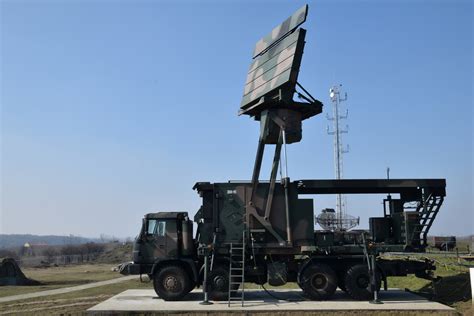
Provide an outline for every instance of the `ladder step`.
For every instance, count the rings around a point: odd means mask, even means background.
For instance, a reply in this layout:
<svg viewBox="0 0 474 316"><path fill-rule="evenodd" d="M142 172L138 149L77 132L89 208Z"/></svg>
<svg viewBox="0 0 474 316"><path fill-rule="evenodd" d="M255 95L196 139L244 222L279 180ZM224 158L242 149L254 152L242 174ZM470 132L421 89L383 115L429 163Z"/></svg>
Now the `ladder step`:
<svg viewBox="0 0 474 316"><path fill-rule="evenodd" d="M230 307L230 304L237 301L241 302L242 306L244 305L244 284L245 278L244 274L245 270L245 260L246 252L245 237L246 235L244 230L242 240L244 242L234 243L230 243L230 251L229 253L231 260L229 263L229 277L228 300L228 304ZM241 286L241 290L237 289L231 289L236 286Z"/></svg>

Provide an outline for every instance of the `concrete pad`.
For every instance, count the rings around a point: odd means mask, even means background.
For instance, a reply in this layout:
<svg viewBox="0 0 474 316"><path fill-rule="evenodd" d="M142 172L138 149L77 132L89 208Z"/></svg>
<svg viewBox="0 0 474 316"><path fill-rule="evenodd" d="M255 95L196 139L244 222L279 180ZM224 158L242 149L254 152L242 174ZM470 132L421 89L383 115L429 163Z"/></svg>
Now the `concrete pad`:
<svg viewBox="0 0 474 316"><path fill-rule="evenodd" d="M370 304L369 302L352 300L343 291L338 291L330 301L315 301L305 300L300 290L285 289L281 290L268 290L274 297L262 290L246 290L244 308L239 301L233 302L229 308L227 301L221 302L214 301L214 305L199 305L203 298L202 290L195 290L187 295L183 301L168 302L158 298L153 290L145 290L131 289L121 293L89 309L88 312L94 314L102 314L124 312L147 312L167 314L172 313L190 314L195 313L216 313L220 314L239 311L243 312L247 315L251 312L257 314L263 312L269 313L273 311L277 313L284 312L298 312L298 314L317 311L338 312L360 310L371 311L387 311L394 312L398 311L404 314L409 311L417 314L421 312L428 313L438 312L445 315L456 314L454 309L436 302L429 301L424 298L411 293L399 290L380 291L380 299L385 304Z"/></svg>

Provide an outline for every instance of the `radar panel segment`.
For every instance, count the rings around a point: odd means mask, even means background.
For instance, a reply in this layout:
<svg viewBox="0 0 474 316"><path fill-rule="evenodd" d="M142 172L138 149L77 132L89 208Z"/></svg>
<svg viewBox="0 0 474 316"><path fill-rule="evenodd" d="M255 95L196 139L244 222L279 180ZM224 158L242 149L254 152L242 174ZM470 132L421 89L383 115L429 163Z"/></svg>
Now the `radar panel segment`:
<svg viewBox="0 0 474 316"><path fill-rule="evenodd" d="M250 65L245 84L243 97L242 97L240 114L248 114L252 115L252 110L255 110L255 106L263 96L269 96L280 88L292 93L295 89L295 87L303 53L305 33L305 30L300 28L295 31L271 47L264 53L258 56Z"/></svg>
<svg viewBox="0 0 474 316"><path fill-rule="evenodd" d="M266 51L269 47L293 31L299 26L306 21L308 10L308 5L305 5L299 9L291 16L282 23L273 29L272 32L258 41L254 49L253 58L255 58Z"/></svg>

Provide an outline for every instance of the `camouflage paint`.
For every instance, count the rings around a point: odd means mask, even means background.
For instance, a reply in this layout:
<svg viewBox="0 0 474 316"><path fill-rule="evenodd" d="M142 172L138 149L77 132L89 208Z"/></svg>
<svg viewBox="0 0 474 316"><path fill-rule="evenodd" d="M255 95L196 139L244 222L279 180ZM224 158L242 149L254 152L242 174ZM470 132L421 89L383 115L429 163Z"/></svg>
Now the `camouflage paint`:
<svg viewBox="0 0 474 316"><path fill-rule="evenodd" d="M270 34L269 34L258 41L254 49L253 58L255 58L259 55L265 52L266 49L274 43L284 37L289 33L305 22L307 16L308 10L308 5L305 5L299 9L291 16L282 23L273 29Z"/></svg>
<svg viewBox="0 0 474 316"><path fill-rule="evenodd" d="M285 99L291 100L293 92L294 92L304 47L305 30L297 27L305 22L309 6L305 5L281 24L274 28L271 33L259 40L255 47L253 55L254 60L250 65L245 84L244 91L241 103L241 109L240 114L248 114L253 115L253 113L244 113L251 107L260 101L262 97L274 98L278 96Z"/></svg>

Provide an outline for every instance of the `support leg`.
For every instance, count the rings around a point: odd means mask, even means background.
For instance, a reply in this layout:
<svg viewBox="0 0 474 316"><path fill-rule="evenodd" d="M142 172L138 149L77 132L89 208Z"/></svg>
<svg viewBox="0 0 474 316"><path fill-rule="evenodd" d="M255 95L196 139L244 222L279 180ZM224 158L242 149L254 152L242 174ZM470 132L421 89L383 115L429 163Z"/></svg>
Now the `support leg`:
<svg viewBox="0 0 474 316"><path fill-rule="evenodd" d="M374 296L372 301L369 302L372 304L383 304L378 298L377 280L376 275L376 264L375 255L370 256L371 261L370 268L369 274L370 272L371 290Z"/></svg>
<svg viewBox="0 0 474 316"><path fill-rule="evenodd" d="M204 300L198 304L205 305L211 305L214 303L210 302L209 303L208 294L207 282L208 276L208 254L206 250L205 249L204 264L204 277L203 284Z"/></svg>

